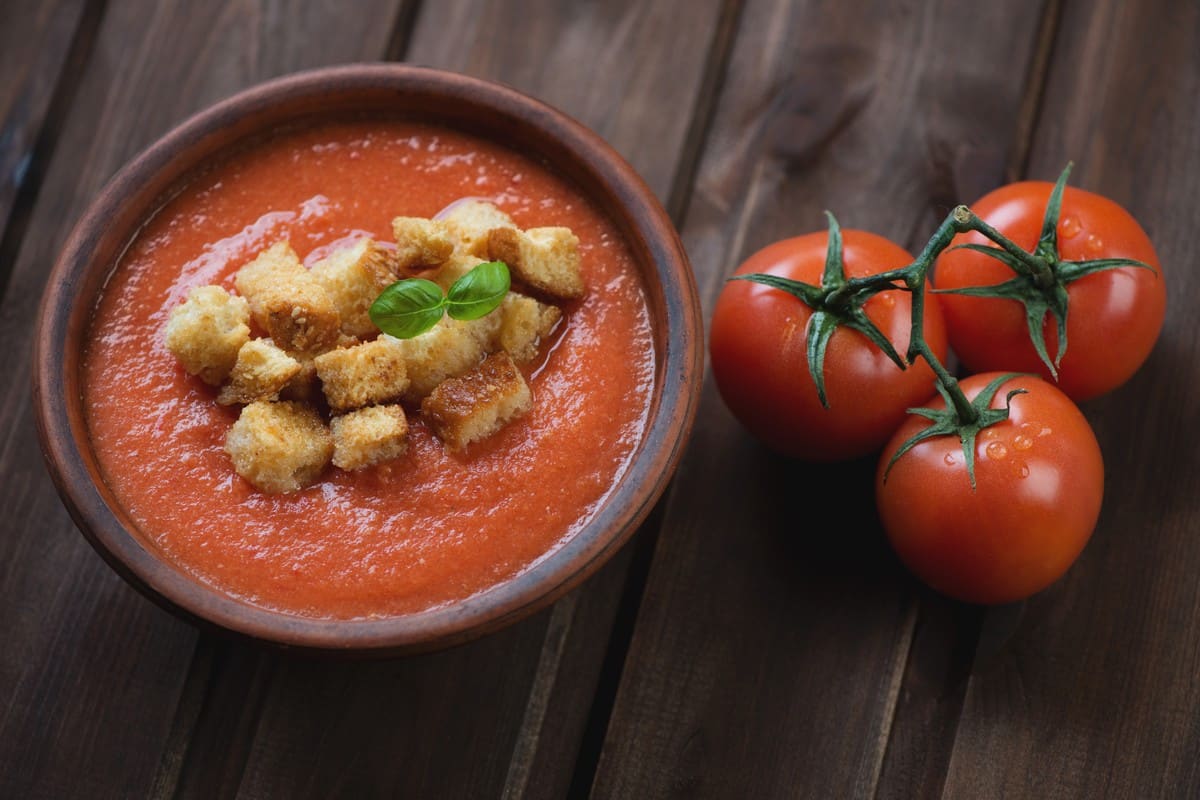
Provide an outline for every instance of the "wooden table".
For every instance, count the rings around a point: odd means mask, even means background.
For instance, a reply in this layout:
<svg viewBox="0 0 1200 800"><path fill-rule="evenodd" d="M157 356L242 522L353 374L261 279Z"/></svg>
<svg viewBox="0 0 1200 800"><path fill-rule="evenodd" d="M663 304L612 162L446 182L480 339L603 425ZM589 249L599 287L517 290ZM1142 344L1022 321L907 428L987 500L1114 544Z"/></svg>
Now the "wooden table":
<svg viewBox="0 0 1200 800"><path fill-rule="evenodd" d="M133 0L3 0L0 4L0 332L6 364L0 418L0 798L217 797L990 798L1200 798L1200 313L1200 250L1192 239L1200 195L1200 6L1189 0L1010 0L1004 3L740 0L224 2ZM915 582L889 552L870 504L871 459L824 470L771 455L743 433L706 380L699 419L682 467L650 521L604 570L550 609L495 635L439 654L371 664L310 661L199 633L130 590L92 551L67 517L42 464L29 410L30 332L45 276L70 226L106 179L141 148L195 110L261 79L328 63L383 59L434 65L506 82L572 113L618 147L658 193L680 227L708 310L738 259L775 239L820 228L822 209L915 248L952 206L1018 176L1053 179L1067 159L1076 161L1075 184L1112 196L1143 222L1157 246L1171 289L1166 329L1147 365L1122 390L1083 405L1106 455L1107 492L1098 529L1080 560L1061 582L1022 605L986 610L946 601ZM846 491L849 507L798 515L791 499Z"/></svg>

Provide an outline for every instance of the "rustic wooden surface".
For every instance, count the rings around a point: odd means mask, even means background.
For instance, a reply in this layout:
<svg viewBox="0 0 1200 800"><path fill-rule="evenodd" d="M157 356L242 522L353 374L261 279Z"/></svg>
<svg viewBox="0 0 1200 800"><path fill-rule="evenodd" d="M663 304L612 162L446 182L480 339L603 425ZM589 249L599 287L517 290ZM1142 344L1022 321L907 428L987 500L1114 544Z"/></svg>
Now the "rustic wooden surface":
<svg viewBox="0 0 1200 800"><path fill-rule="evenodd" d="M1200 321L1189 302L1200 295L1194 227L1200 194L1200 8L1189 0L1016 0L1006 3L751 0L567 2L432 0L161 2L154 0L0 0L0 331L7 355L0 423L0 798L588 797L1200 798L1200 448ZM1131 384L1084 406L1106 455L1107 492L1098 531L1066 578L1022 605L986 610L954 603L921 588L890 554L870 506L870 459L823 471L771 455L745 435L706 382L696 433L670 490L644 528L597 576L546 611L495 635L439 654L369 664L303 660L197 632L136 595L103 564L72 526L42 466L29 410L29 333L48 266L89 197L133 154L192 112L251 83L310 66L361 60L407 60L500 80L548 101L598 130L643 174L680 226L708 310L736 261L771 240L819 228L821 210L916 247L950 207L1014 177L1050 178L1071 158L1076 183L1114 197L1143 222L1157 246L1171 290L1164 336ZM793 498L846 495L847 506L797 515Z"/></svg>

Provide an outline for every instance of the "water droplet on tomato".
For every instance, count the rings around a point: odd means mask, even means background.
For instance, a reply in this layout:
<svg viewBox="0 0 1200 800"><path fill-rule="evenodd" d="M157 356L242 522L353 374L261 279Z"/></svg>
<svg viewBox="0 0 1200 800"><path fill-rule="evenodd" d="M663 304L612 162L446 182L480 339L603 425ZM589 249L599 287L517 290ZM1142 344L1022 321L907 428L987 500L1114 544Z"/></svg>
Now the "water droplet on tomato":
<svg viewBox="0 0 1200 800"><path fill-rule="evenodd" d="M1064 238L1071 238L1079 234L1081 228L1081 224L1078 218L1074 216L1066 216L1060 221L1059 230L1060 236Z"/></svg>
<svg viewBox="0 0 1200 800"><path fill-rule="evenodd" d="M886 292L878 295L878 304L885 308L892 308L895 304L895 300L890 292Z"/></svg>
<svg viewBox="0 0 1200 800"><path fill-rule="evenodd" d="M1019 478L1023 479L1028 477L1030 473L1030 469L1026 463L1022 461L1016 461L1013 466L1013 475Z"/></svg>
<svg viewBox="0 0 1200 800"><path fill-rule="evenodd" d="M953 453L947 453L944 457L944 463L948 466L952 466L957 462Z"/></svg>
<svg viewBox="0 0 1200 800"><path fill-rule="evenodd" d="M1051 435L1053 432L1050 427L1042 427L1038 433L1038 437L1041 438Z"/></svg>
<svg viewBox="0 0 1200 800"><path fill-rule="evenodd" d="M1008 453L1007 447L1001 441L993 440L988 443L985 447L985 453L987 457L996 460L1001 460L1007 457Z"/></svg>
<svg viewBox="0 0 1200 800"><path fill-rule="evenodd" d="M1089 252L1093 254L1098 254L1104 249L1104 241L1098 236L1092 233L1087 240L1086 247Z"/></svg>
<svg viewBox="0 0 1200 800"><path fill-rule="evenodd" d="M1012 441L1014 449L1021 451L1029 450L1033 445L1033 440L1027 436L1023 435L1016 435Z"/></svg>

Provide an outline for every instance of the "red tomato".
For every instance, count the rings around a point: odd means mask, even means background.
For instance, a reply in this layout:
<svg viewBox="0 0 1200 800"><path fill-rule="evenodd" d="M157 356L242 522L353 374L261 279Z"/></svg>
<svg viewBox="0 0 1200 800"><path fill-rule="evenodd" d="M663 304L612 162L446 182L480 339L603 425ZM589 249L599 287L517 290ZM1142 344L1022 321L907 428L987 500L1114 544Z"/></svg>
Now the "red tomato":
<svg viewBox="0 0 1200 800"><path fill-rule="evenodd" d="M1073 261L1128 257L1154 266L1156 271L1133 267L1122 267L1085 276L1068 284L1067 349L1060 364L1057 386L1078 402L1107 392L1127 381L1146 359L1159 335L1165 312L1166 290L1156 253L1146 233L1125 209L1103 196L1067 186L1057 230L1060 259ZM1053 380L1030 341L1024 306L1015 300L939 294L953 349L969 371L1006 370L1038 373ZM972 206L972 211L1024 249L1031 251L1038 241L1047 203L1054 184L1043 182L1022 182L995 189ZM1015 277L1011 269L988 255L966 250L948 250L939 257L933 278L938 290L998 284ZM1052 360L1059 348L1055 320L1048 314L1043 325L1047 350ZM973 232L956 237L954 243L988 244L983 236Z"/></svg>
<svg viewBox="0 0 1200 800"><path fill-rule="evenodd" d="M747 429L769 447L788 456L821 461L845 460L877 451L904 418L906 408L926 401L934 392L934 375L923 359L902 371L875 345L859 332L839 327L829 341L823 370L829 409L822 406L807 363L806 327L812 311L804 302L780 290L741 280L726 283L718 300L710 327L710 352L714 377L725 404ZM826 257L828 233L820 232L779 241L755 253L741 265L735 274L768 273L819 286ZM886 239L863 231L843 230L845 276L860 277L904 266L913 259L909 253ZM903 356L909 344L911 297L906 291L888 290L868 300L863 311ZM948 347L944 325L936 298L927 296L924 324L925 337L938 358L944 359Z"/></svg>
<svg viewBox="0 0 1200 800"><path fill-rule="evenodd" d="M888 538L901 560L921 579L939 592L968 602L994 604L1023 599L1047 587L1065 573L1089 540L1099 515L1103 491L1102 454L1091 427L1076 405L1061 391L1038 377L1018 376L1003 383L989 407L1003 408L1007 392L1019 387L1028 392L1012 396L1009 419L981 430L974 449L976 488L971 488L960 440L955 435L926 439L898 458L884 478L888 462L901 445L930 422L912 415L896 432L882 454L876 481L877 507ZM999 373L973 375L959 384L970 399ZM928 407L945 408L939 397Z"/></svg>

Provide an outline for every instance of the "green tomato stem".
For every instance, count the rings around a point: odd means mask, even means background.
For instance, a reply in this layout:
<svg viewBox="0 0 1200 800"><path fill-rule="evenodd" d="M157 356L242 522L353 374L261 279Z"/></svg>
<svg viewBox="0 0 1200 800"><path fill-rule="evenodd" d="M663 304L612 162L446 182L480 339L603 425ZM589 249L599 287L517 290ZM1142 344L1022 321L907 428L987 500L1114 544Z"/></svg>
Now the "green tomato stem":
<svg viewBox="0 0 1200 800"><path fill-rule="evenodd" d="M919 356L929 364L939 383L945 390L961 423L968 425L978 422L978 414L953 377L929 346L924 337L925 289L929 272L937 258L950 244L956 234L969 230L977 230L979 226L989 227L965 206L960 205L949 214L914 261L903 267L863 277L850 279L839 292L843 294L860 293L875 293L890 288L908 290L912 295L910 342L906 356L910 365Z"/></svg>
<svg viewBox="0 0 1200 800"><path fill-rule="evenodd" d="M966 206L960 205L953 210L940 225L922 251L912 263L903 269L905 283L912 296L910 341L907 357L911 364L918 356L924 359L933 371L939 383L946 392L961 423L967 425L977 422L978 415L954 378L930 348L924 336L924 317L926 286L928 274L937 258L950 244L955 235L978 219Z"/></svg>
<svg viewBox="0 0 1200 800"><path fill-rule="evenodd" d="M845 277L842 258L840 229L832 215L827 213L830 224L830 243L825 272L820 286L813 286L768 275L742 275L730 280L750 280L788 291L814 310L815 329L822 337L810 347L810 366L822 403L827 406L822 379L824 346L837 325L845 325L867 335L902 368L920 358L924 359L935 375L939 392L945 399L949 410L943 423L947 430L974 431L998 420L984 404L978 408L968 399L955 378L932 350L924 336L924 315L929 274L938 257L951 246L956 235L971 231L981 234L1007 255L1003 260L1021 275L1043 286L1053 285L1057 280L1054 265L1042 255L1025 251L965 206L960 204L948 214L917 257L908 265L876 274L852 278ZM909 292L911 296L911 317L910 340L905 360L899 357L862 311L862 307L870 297L888 290Z"/></svg>
<svg viewBox="0 0 1200 800"><path fill-rule="evenodd" d="M996 229L967 209L970 218L965 224L963 230L971 230L979 233L1009 254L1021 265L1027 268L1029 276L1043 289L1053 285L1055 277L1052 265L1044 259L1019 247Z"/></svg>

